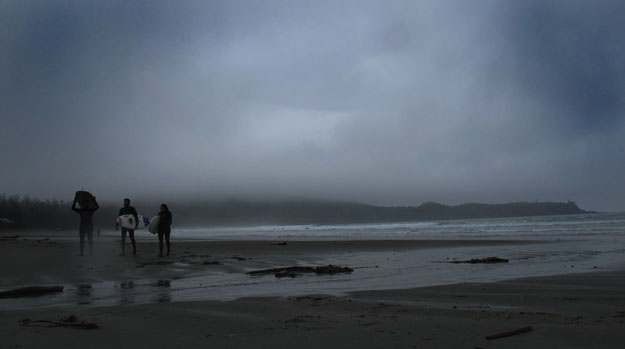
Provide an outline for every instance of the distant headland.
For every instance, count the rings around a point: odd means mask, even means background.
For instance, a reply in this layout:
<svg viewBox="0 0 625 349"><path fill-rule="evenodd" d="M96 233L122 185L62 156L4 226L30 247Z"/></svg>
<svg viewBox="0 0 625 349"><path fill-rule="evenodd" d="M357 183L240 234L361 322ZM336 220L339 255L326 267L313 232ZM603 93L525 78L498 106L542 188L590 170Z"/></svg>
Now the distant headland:
<svg viewBox="0 0 625 349"><path fill-rule="evenodd" d="M185 221L197 225L203 224L216 225L234 225L241 224L246 225L311 224L335 224L400 222L434 220L536 216L585 214L593 212L580 209L575 202L520 202L501 204L468 203L455 206L450 206L433 202L427 202L419 206L399 206L391 207L370 205L358 203L349 203L325 201L292 201L255 203L242 201L230 201L204 204L194 210L192 206L182 205L179 213Z"/></svg>

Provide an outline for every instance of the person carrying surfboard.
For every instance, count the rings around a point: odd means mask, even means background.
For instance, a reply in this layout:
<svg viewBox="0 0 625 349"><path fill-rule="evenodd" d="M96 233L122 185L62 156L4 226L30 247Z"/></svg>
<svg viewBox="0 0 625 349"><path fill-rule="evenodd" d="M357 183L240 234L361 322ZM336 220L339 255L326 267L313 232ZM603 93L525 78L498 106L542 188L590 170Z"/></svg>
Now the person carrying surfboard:
<svg viewBox="0 0 625 349"><path fill-rule="evenodd" d="M125 255L125 245L127 232L130 238L132 244L133 250L133 255L136 255L136 244L134 236L134 229L129 229L122 227L121 232L121 245L122 249L121 256ZM130 214L134 216L135 228L136 230L139 221L138 214L136 210L133 206L130 206L130 199L128 198L123 199L124 205L119 212L119 216ZM116 230L119 229L119 224L116 224Z"/></svg>
<svg viewBox="0 0 625 349"><path fill-rule="evenodd" d="M80 191L76 193L71 209L80 214L80 224L79 228L80 244L80 252L79 256L84 256L84 251L85 237L87 237L89 246L89 254L93 255L93 244L92 240L93 230L93 214L99 207L95 197L86 191ZM76 207L77 201L81 208Z"/></svg>
<svg viewBox="0 0 625 349"><path fill-rule="evenodd" d="M172 215L165 203L160 205L160 210L158 214L159 219L158 224L159 251L160 249L159 257L163 257L163 237L166 241L167 250L166 255L169 256L170 252L170 238L172 219Z"/></svg>

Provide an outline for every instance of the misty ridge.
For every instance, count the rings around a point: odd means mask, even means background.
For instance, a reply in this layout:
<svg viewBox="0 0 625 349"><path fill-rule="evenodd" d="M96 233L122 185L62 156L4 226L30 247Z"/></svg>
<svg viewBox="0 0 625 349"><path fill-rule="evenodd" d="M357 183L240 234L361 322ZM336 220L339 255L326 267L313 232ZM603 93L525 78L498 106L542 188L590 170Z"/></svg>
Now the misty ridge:
<svg viewBox="0 0 625 349"><path fill-rule="evenodd" d="M315 200L249 201L242 200L199 201L188 202L167 202L174 216L174 227L280 225L380 223L449 219L490 218L555 215L580 214L593 212L580 209L575 202L520 202L501 204L492 204L470 203L452 206L431 202L426 202L419 206L377 206L359 203ZM2 194L0 198L0 229L75 229L79 221L78 216L70 209L71 203L66 201L33 199L26 196ZM108 202L100 202L100 208L94 215L94 229L113 229L121 205ZM160 202L131 202L140 215L151 217L158 213Z"/></svg>

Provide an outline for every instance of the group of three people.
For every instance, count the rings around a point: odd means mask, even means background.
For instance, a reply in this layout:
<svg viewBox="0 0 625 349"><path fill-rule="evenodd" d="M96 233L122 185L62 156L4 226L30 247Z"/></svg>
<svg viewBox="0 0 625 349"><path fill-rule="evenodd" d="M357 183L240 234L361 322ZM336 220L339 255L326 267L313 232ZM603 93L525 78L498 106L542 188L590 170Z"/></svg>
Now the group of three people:
<svg viewBox="0 0 625 349"><path fill-rule="evenodd" d="M72 205L72 210L80 214L80 225L79 229L80 243L80 256L84 256L85 237L88 241L89 247L89 254L93 255L93 245L92 241L93 229L93 213L100 208L93 196L93 204L86 208L76 207L77 199L75 198ZM159 249L159 257L163 257L163 240L165 240L167 249L166 255L170 255L170 239L172 219L172 215L165 203L162 203L158 212L159 222L158 227ZM121 246L122 250L121 255L125 255L126 236L129 235L133 249L133 255L136 255L136 242L134 236L134 231L137 227L139 221L136 209L130 205L130 199L126 198L123 200L124 205L119 211L119 216L126 215L133 215L135 219L135 229L121 228ZM116 224L116 230L119 230L119 224Z"/></svg>

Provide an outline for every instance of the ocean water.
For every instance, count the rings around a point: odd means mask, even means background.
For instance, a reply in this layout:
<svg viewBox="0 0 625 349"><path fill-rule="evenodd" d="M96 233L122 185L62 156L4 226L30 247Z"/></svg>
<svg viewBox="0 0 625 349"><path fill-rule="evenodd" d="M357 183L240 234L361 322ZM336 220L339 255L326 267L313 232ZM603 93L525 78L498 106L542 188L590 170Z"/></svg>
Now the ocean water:
<svg viewBox="0 0 625 349"><path fill-rule="evenodd" d="M625 233L625 213L605 213L580 215L474 219L452 220L436 220L430 221L374 224L316 225L261 226L222 228L198 228L176 229L175 234L181 238L219 240L227 239L254 240L278 239L317 240L367 240L390 239L535 239L562 238L577 238L593 236L609 236L620 233Z"/></svg>
<svg viewBox="0 0 625 349"><path fill-rule="evenodd" d="M0 309L17 309L68 305L99 306L198 300L230 300L243 297L260 296L289 296L309 294L330 294L339 295L361 290L408 288L467 282L491 282L513 278L620 269L625 268L625 212L582 215L436 221L388 224L268 226L255 227L175 229L172 233L174 239L203 240L362 240L473 240L476 244L451 247L436 247L419 249L358 252L333 250L299 264L314 265L334 264L353 267L352 274L308 275L292 278L277 278L272 275L262 276L251 276L240 271L226 272L208 268L205 272L171 280L166 287L157 287L158 280L135 279L127 275L121 280L103 280L87 285L66 285L66 291L60 294L42 297L0 301ZM509 263L491 264L453 264L448 261L490 257L508 258ZM480 240L504 240L501 244L480 244ZM181 262L167 267L182 270L189 267ZM131 280L133 287L125 287Z"/></svg>

